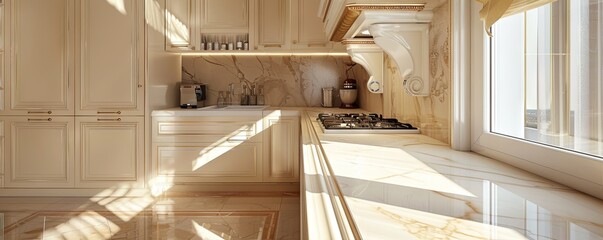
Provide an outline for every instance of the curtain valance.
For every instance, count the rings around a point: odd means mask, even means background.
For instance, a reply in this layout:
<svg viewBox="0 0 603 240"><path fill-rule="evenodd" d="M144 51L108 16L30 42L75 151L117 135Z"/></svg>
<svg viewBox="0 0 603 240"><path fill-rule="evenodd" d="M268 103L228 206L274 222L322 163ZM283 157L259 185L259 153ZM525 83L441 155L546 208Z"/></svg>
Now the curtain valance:
<svg viewBox="0 0 603 240"><path fill-rule="evenodd" d="M480 17L485 25L485 29L489 36L493 36L492 35L490 28L494 23L503 17L518 13L527 11L555 1L556 0L476 0L484 5L483 6L480 12Z"/></svg>

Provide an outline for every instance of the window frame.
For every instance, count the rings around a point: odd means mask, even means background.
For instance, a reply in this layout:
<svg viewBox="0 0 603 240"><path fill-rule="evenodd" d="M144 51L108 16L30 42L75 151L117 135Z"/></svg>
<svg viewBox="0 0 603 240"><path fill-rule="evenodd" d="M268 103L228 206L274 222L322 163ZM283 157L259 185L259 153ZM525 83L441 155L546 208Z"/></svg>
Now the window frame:
<svg viewBox="0 0 603 240"><path fill-rule="evenodd" d="M490 48L489 39L483 28L483 24L479 17L480 4L475 1L471 1L471 75L471 150L478 153L507 163L542 176L603 199L603 159L562 149L502 135L491 131L490 116L490 109L491 103L490 92Z"/></svg>

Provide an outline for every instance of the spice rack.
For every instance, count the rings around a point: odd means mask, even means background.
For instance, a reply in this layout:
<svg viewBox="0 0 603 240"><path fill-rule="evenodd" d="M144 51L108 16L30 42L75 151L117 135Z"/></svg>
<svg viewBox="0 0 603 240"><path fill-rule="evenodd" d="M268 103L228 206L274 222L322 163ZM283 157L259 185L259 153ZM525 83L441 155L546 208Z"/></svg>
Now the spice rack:
<svg viewBox="0 0 603 240"><path fill-rule="evenodd" d="M200 51L246 51L250 50L249 41L249 33L202 33L200 37Z"/></svg>

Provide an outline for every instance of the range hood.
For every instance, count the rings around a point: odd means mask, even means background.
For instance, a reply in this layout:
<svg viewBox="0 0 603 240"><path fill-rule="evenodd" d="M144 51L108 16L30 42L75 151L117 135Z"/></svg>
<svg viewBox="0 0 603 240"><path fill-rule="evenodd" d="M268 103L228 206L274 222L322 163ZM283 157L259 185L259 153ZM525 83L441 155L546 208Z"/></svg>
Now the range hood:
<svg viewBox="0 0 603 240"><path fill-rule="evenodd" d="M413 96L429 96L429 24L433 15L432 11L422 9L425 4L370 4L366 5L352 4L344 8L337 25L333 29L331 36L331 41L343 41L353 61L362 65L367 71L370 77L367 88L371 93L382 93L387 86L383 86L384 67L383 62L383 53L384 51L395 64L401 77L406 92Z"/></svg>

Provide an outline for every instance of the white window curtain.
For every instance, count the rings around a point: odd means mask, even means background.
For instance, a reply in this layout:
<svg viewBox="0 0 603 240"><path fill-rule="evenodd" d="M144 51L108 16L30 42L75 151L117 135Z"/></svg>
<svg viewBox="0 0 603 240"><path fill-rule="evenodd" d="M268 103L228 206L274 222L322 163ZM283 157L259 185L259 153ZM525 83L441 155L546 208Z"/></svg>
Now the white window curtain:
<svg viewBox="0 0 603 240"><path fill-rule="evenodd" d="M511 15L517 13L526 11L556 1L554 0L476 0L484 5L483 6L480 12L480 18L484 23L485 29L489 36L493 36L492 35L490 28L494 23L503 17Z"/></svg>

